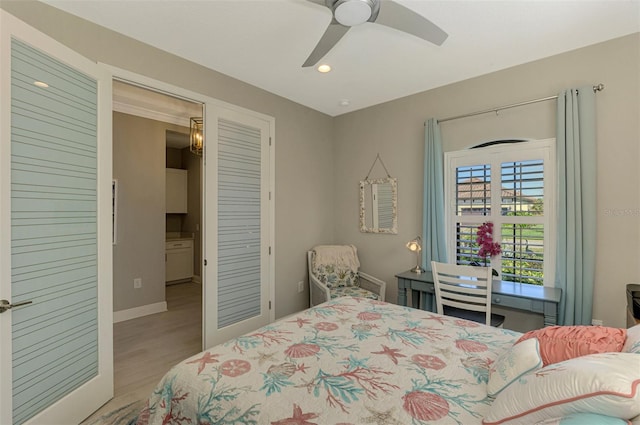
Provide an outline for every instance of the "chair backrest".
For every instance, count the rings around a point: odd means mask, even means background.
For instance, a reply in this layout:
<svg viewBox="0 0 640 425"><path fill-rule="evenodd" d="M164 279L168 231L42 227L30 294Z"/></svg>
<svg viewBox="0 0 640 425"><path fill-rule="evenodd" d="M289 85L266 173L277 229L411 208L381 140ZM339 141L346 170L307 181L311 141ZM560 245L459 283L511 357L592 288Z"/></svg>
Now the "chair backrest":
<svg viewBox="0 0 640 425"><path fill-rule="evenodd" d="M319 265L329 265L337 267L350 269L357 271L360 265L357 253L357 248L353 245L318 245L313 248L314 255L312 265L315 267Z"/></svg>
<svg viewBox="0 0 640 425"><path fill-rule="evenodd" d="M486 324L491 325L491 303L492 271L491 267L479 267L441 263L432 261L432 270L436 300L437 314L444 314L444 306L448 306L466 310L486 313Z"/></svg>
<svg viewBox="0 0 640 425"><path fill-rule="evenodd" d="M328 286L354 286L357 282L357 275L360 265L356 247L352 245L320 245L313 248L313 253L310 259L310 267L313 272L319 272L318 276Z"/></svg>
<svg viewBox="0 0 640 425"><path fill-rule="evenodd" d="M311 277L312 273L312 264L314 252L310 250L311 251L307 251L307 254L308 272Z"/></svg>

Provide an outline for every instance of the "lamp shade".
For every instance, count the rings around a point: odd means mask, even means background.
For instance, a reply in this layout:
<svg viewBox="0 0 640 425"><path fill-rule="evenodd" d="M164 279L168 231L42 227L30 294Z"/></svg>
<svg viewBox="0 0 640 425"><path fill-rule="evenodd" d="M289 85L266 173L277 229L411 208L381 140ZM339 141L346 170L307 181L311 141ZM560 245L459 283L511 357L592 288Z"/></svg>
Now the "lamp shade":
<svg viewBox="0 0 640 425"><path fill-rule="evenodd" d="M422 247L421 246L421 240L420 236L417 236L416 238L408 242L407 242L406 246L409 250L413 252L417 252L421 251Z"/></svg>

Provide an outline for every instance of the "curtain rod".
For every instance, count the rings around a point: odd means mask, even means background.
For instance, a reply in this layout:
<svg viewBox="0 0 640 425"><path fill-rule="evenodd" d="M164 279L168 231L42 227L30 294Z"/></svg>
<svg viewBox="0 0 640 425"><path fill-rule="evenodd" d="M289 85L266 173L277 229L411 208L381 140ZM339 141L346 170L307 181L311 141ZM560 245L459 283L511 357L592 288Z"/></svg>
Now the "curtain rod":
<svg viewBox="0 0 640 425"><path fill-rule="evenodd" d="M537 103L557 99L559 95L554 95L556 96L551 96L517 103L499 107L480 111L446 118L437 120L439 124L440 123L453 120L494 112L497 114L499 111L516 107ZM601 83L593 87L593 91L596 92L604 90L605 86Z"/></svg>

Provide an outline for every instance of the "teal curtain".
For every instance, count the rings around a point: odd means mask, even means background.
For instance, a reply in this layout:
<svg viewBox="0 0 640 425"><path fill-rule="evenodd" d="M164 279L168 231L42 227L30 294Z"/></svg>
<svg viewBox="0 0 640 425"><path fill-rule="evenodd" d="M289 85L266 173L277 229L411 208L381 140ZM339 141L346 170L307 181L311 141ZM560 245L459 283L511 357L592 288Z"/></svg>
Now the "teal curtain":
<svg viewBox="0 0 640 425"><path fill-rule="evenodd" d="M423 220L423 234L422 267L431 271L431 261L447 262L447 256L445 242L444 207L444 175L442 142L438 122L432 118L425 122L425 146L424 179Z"/></svg>
<svg viewBox="0 0 640 425"><path fill-rule="evenodd" d="M559 323L566 325L591 325L595 268L596 226L596 155L595 132L595 95L591 86L582 88L565 90L559 94L557 105L557 133L558 195L557 262L556 266L555 285L562 289Z"/></svg>

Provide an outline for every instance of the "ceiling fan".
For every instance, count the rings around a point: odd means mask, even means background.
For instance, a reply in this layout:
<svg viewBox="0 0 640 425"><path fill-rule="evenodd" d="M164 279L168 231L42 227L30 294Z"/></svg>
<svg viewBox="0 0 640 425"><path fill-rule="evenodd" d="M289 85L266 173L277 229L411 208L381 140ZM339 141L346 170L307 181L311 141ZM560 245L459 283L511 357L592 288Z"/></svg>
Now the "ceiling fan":
<svg viewBox="0 0 640 425"><path fill-rule="evenodd" d="M353 26L368 22L384 25L416 36L439 46L446 40L449 35L432 22L413 11L391 0L309 0L307 1L325 6L331 10L333 15L332 21L316 46L302 66L307 67L313 66L329 52L333 47L349 30Z"/></svg>

